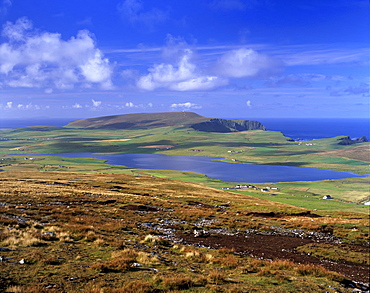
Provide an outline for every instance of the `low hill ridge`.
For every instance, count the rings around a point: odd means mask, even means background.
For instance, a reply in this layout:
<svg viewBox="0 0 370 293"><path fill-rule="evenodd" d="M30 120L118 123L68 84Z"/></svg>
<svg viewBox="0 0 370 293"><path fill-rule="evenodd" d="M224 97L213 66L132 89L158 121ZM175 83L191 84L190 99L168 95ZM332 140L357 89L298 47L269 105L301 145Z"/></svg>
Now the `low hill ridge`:
<svg viewBox="0 0 370 293"><path fill-rule="evenodd" d="M144 128L154 128L170 126L189 126L193 124L208 120L209 119L192 112L165 112L163 113L147 113L131 114L108 116L78 120L70 122L66 127L88 128L105 129L128 129L133 128L137 129Z"/></svg>
<svg viewBox="0 0 370 293"><path fill-rule="evenodd" d="M150 113L132 114L108 116L78 120L70 122L66 127L70 127L94 129L143 129L165 127L169 126L186 127L190 127L198 131L213 132L230 132L250 130L267 130L259 121L241 120L234 120L215 118L207 118L192 112L165 112L163 113Z"/></svg>

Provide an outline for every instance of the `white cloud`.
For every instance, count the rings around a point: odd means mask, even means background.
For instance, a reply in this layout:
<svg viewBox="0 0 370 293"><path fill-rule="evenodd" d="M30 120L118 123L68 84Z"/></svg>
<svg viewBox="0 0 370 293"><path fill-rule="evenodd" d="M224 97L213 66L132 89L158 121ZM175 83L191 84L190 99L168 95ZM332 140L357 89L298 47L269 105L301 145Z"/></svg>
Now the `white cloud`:
<svg viewBox="0 0 370 293"><path fill-rule="evenodd" d="M176 104L177 103L172 104L171 107L174 110L179 108L182 109L198 109L202 108L202 107L196 104L188 102L184 103L180 103Z"/></svg>
<svg viewBox="0 0 370 293"><path fill-rule="evenodd" d="M227 81L216 76L208 75L204 75L192 61L193 50L187 49L182 50L182 55L179 61L175 64L163 63L156 65L149 69L149 74L140 78L137 83L137 86L141 89L152 91L158 88L166 88L172 90L179 91L208 90L226 84Z"/></svg>
<svg viewBox="0 0 370 293"><path fill-rule="evenodd" d="M202 76L200 77L199 77L180 82L176 84L171 85L169 89L180 91L205 90L208 90L221 86L228 84L227 80L221 78L216 76Z"/></svg>
<svg viewBox="0 0 370 293"><path fill-rule="evenodd" d="M3 35L8 38L8 42L0 44L0 76L2 80L2 85L12 87L25 87L69 89L77 85L81 85L90 87L95 84L106 89L112 88L112 84L111 80L112 72L111 66L108 59L104 58L102 53L96 46L92 35L86 30L80 31L76 37L73 37L66 41L61 39L61 35L57 33L41 32L34 30L31 22L26 18L22 18L13 23L7 22L4 27L3 31Z"/></svg>
<svg viewBox="0 0 370 293"><path fill-rule="evenodd" d="M81 105L77 103L75 103L72 107L72 108L79 109L79 108L83 108L82 105Z"/></svg>
<svg viewBox="0 0 370 293"><path fill-rule="evenodd" d="M259 53L251 49L242 48L240 49L230 51L221 56L217 62L215 67L215 71L219 74L223 76L236 78L249 77L269 76L270 75L275 74L280 71L281 63L280 61L269 56L264 54Z"/></svg>
<svg viewBox="0 0 370 293"><path fill-rule="evenodd" d="M249 99L246 103L246 104L248 108L252 108L252 104L250 100Z"/></svg>
<svg viewBox="0 0 370 293"><path fill-rule="evenodd" d="M101 83L105 86L111 84L110 78L111 74L111 70L109 66L109 62L108 59L102 58L102 53L98 50L96 50L93 58L87 60L87 62L81 65L80 66L82 73L86 79L87 82L100 83Z"/></svg>
<svg viewBox="0 0 370 293"><path fill-rule="evenodd" d="M42 105L32 104L33 103L26 104L22 104L20 103L15 105L14 102L7 102L5 105L1 104L0 105L0 109L3 109L9 111L28 110L37 110L48 109L51 107L47 105L40 106Z"/></svg>
<svg viewBox="0 0 370 293"><path fill-rule="evenodd" d="M93 107L99 107L100 106L102 102L100 101L96 101L93 99L92 98Z"/></svg>
<svg viewBox="0 0 370 293"><path fill-rule="evenodd" d="M134 103L130 102L126 102L125 105L127 107L132 107L130 108L135 107Z"/></svg>

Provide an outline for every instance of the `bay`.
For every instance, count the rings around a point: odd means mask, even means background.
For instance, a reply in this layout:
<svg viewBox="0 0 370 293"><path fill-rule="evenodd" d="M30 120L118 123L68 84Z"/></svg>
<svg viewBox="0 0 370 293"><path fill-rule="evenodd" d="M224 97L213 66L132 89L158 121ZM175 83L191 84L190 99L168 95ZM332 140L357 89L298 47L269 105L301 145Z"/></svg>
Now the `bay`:
<svg viewBox="0 0 370 293"><path fill-rule="evenodd" d="M362 176L353 173L301 167L282 166L272 165L255 165L231 163L217 161L223 158L211 157L202 157L155 154L110 154L106 155L87 153L61 153L57 154L53 154L31 155L34 156L57 156L71 158L93 158L105 160L107 164L114 165L123 165L131 168L148 169L174 170L192 172L204 174L210 178L219 179L226 182L253 183L264 183L306 181L317 181L333 179L341 179Z"/></svg>

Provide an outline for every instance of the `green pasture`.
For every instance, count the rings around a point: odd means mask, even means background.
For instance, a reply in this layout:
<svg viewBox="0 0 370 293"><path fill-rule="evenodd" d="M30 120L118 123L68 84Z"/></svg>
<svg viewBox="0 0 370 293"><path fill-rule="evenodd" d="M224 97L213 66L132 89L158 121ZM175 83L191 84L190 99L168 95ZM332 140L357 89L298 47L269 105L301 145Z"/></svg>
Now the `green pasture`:
<svg viewBox="0 0 370 293"><path fill-rule="evenodd" d="M222 157L224 161L232 163L257 164L266 164L307 167L353 172L357 174L369 173L369 162L340 156L331 156L331 151L351 150L355 145L344 146L338 144L338 138L320 139L307 142L294 142L279 132L261 130L226 133L199 132L188 127L167 127L131 130L85 129L58 127L29 127L25 128L0 130L0 155L15 154L25 155L73 152L114 153L158 153L170 155L203 156ZM353 204L369 201L369 177L360 177L341 180L310 182L295 182L272 184L280 189L279 194L272 196L258 193L246 192L246 194L264 198L305 208L349 210L366 212L367 207ZM94 173L144 174L196 183L220 189L231 184L209 178L201 174L177 171L155 170L136 170L121 166L113 166L105 164L103 160L91 159L70 159L58 157L37 157L33 160L26 160L22 157L9 157L1 161L1 169L5 170L16 169L35 169L43 171L81 172ZM335 199L328 201L321 200L322 196L329 194ZM166 151L159 146L173 146ZM360 145L370 146L368 142Z"/></svg>

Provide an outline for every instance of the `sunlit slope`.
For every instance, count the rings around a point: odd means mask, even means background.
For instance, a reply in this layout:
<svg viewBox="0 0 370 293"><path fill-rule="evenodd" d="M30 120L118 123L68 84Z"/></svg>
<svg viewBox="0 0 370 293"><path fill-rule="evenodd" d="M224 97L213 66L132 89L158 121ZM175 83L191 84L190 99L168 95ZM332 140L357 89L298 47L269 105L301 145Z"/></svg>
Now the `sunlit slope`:
<svg viewBox="0 0 370 293"><path fill-rule="evenodd" d="M265 127L259 121L243 120L229 119L211 118L207 118L191 112L167 112L165 113L149 113L133 114L109 116L85 119L74 121L68 124L67 127L75 127L89 129L149 129L167 127L189 127L199 131L208 132L218 132L222 133L235 132L250 130L265 130Z"/></svg>
<svg viewBox="0 0 370 293"><path fill-rule="evenodd" d="M138 129L153 128L171 126L190 126L191 124L198 123L208 120L207 118L191 112L167 112L165 113L149 113L133 114L109 116L78 120L70 122L67 127L111 129Z"/></svg>

